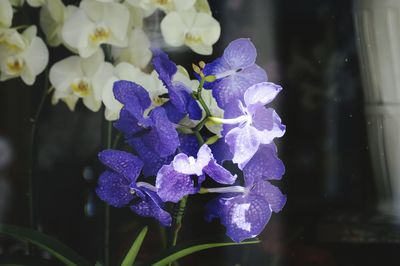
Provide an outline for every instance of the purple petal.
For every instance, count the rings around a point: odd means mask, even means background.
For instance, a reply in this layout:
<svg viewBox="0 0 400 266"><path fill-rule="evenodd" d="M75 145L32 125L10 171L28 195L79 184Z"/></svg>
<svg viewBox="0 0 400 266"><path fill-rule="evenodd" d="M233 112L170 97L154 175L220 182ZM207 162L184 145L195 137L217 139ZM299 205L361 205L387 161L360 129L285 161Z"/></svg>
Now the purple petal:
<svg viewBox="0 0 400 266"><path fill-rule="evenodd" d="M130 192L130 186L131 180L115 172L107 170L100 175L96 189L96 192L100 199L106 202L110 205L116 207L123 207L127 205L133 198L133 196Z"/></svg>
<svg viewBox="0 0 400 266"><path fill-rule="evenodd" d="M249 186L255 182L262 179L267 180L280 180L285 172L285 168L283 162L278 158L275 145L272 142L271 144L261 145L256 153L252 158L246 165L243 170L244 175L246 183L246 186Z"/></svg>
<svg viewBox="0 0 400 266"><path fill-rule="evenodd" d="M155 176L161 167L166 164L169 164L172 160L174 156L172 155L165 157L161 157L159 156L153 151L143 143L143 141L137 138L132 138L127 140L128 144L132 146L138 154L138 155L143 162L144 163L143 172L144 176Z"/></svg>
<svg viewBox="0 0 400 266"><path fill-rule="evenodd" d="M254 85L248 88L244 94L244 101L246 105L247 106L252 105L258 103L265 105L271 102L277 95L282 89L282 87L273 83L269 82L262 82Z"/></svg>
<svg viewBox="0 0 400 266"><path fill-rule="evenodd" d="M240 71L218 80L213 83L212 87L213 95L217 102L220 107L224 109L228 105L233 101L237 99L243 101L245 91L253 85L258 83L267 81L267 77L266 73L263 69L256 65L253 65Z"/></svg>
<svg viewBox="0 0 400 266"><path fill-rule="evenodd" d="M185 113L183 112L179 112L179 110L173 105L171 101L168 101L162 106L165 110L168 118L171 122L177 124L182 120L185 115Z"/></svg>
<svg viewBox="0 0 400 266"><path fill-rule="evenodd" d="M215 181L221 184L233 184L235 181L237 177L236 175L232 175L229 171L220 165L216 163L215 159L212 159L209 163L203 170L206 174L207 174Z"/></svg>
<svg viewBox="0 0 400 266"><path fill-rule="evenodd" d="M229 146L230 150L233 155L232 162L237 163L240 169L243 169L245 165L253 156L257 152L260 142L257 136L258 133L256 129L250 126L246 126L242 128L237 127L228 132L228 133L225 137L225 141Z"/></svg>
<svg viewBox="0 0 400 266"><path fill-rule="evenodd" d="M286 202L286 196L282 194L279 188L271 184L270 182L266 181L262 181L255 183L255 184L250 193L253 195L258 195L262 197L267 201L271 208L273 212L280 212L284 206Z"/></svg>
<svg viewBox="0 0 400 266"><path fill-rule="evenodd" d="M211 145L210 146L211 149L214 157L218 163L222 165L224 161L228 160L232 160L233 156L229 149L229 146L226 144L224 139L222 138L221 137L218 141Z"/></svg>
<svg viewBox="0 0 400 266"><path fill-rule="evenodd" d="M231 42L226 48L223 55L223 58L232 69L236 69L245 68L249 66L254 64L256 59L257 54L256 49L252 42L249 39L241 38Z"/></svg>
<svg viewBox="0 0 400 266"><path fill-rule="evenodd" d="M156 183L157 193L164 202L168 201L173 202L177 202L185 196L191 194L197 193L197 188L194 187L194 183L189 175L184 174L176 172L172 165L164 165L157 173Z"/></svg>
<svg viewBox="0 0 400 266"><path fill-rule="evenodd" d="M274 138L278 138L283 136L286 130L286 128L281 122L280 118L273 108L265 108L259 105L253 114L253 120L252 125L258 130L257 134L260 142L263 144L268 144L272 142Z"/></svg>
<svg viewBox="0 0 400 266"><path fill-rule="evenodd" d="M199 149L199 144L196 138L193 134L185 134L179 133L180 146L179 147L182 152L190 156L196 156L197 153Z"/></svg>
<svg viewBox="0 0 400 266"><path fill-rule="evenodd" d="M174 84L176 85L169 84L171 85L167 86L170 101L176 108L179 113L187 113L187 99L188 93L186 92L186 88L181 84L179 83Z"/></svg>
<svg viewBox="0 0 400 266"><path fill-rule="evenodd" d="M202 117L202 110L199 106L198 102L189 94L188 93L187 106L187 112L189 116L190 119L195 120L200 120Z"/></svg>
<svg viewBox="0 0 400 266"><path fill-rule="evenodd" d="M133 82L128 81L124 80L114 82L113 90L115 98L130 110L132 107L132 113L140 112L138 113L143 114L143 110L147 109L151 104L151 100L150 100L148 92L141 86Z"/></svg>
<svg viewBox="0 0 400 266"><path fill-rule="evenodd" d="M108 149L110 150L105 150L99 153L99 158L102 163L117 173L122 175L132 182L136 182L136 180L140 173L143 166L143 162L137 157L127 152Z"/></svg>
<svg viewBox="0 0 400 266"><path fill-rule="evenodd" d="M174 126L168 119L165 111L162 107L157 107L151 111L150 116L153 125L151 130L142 138L145 145L154 151L158 156L163 157L169 156L175 152L180 143L179 142L178 134Z"/></svg>
<svg viewBox="0 0 400 266"><path fill-rule="evenodd" d="M138 125L138 120L129 112L125 109L123 108L120 113L120 116L118 120L113 124L115 128L122 132L127 137L133 136L134 135L144 129Z"/></svg>
<svg viewBox="0 0 400 266"><path fill-rule="evenodd" d="M214 216L219 215L221 222L226 228L226 233L234 242L240 242L246 239L255 237L263 231L271 216L271 210L268 204L263 197L250 194L246 196L241 195L239 196L228 198L220 198L218 202L218 206L210 207L208 209L215 212L211 212L210 219ZM219 208L219 213L214 211Z"/></svg>
<svg viewBox="0 0 400 266"><path fill-rule="evenodd" d="M166 53L161 50L153 50L154 58L153 56L152 63L154 68L158 74L159 75L159 79L163 82L166 87L170 86L172 77L177 71L177 68L174 62L171 61Z"/></svg>
<svg viewBox="0 0 400 266"><path fill-rule="evenodd" d="M135 203L130 206L131 210L141 216L148 217L153 217L159 221L163 226L171 226L172 219L169 213L163 210L164 205L163 203L156 193L146 188L140 188L145 196L139 200Z"/></svg>

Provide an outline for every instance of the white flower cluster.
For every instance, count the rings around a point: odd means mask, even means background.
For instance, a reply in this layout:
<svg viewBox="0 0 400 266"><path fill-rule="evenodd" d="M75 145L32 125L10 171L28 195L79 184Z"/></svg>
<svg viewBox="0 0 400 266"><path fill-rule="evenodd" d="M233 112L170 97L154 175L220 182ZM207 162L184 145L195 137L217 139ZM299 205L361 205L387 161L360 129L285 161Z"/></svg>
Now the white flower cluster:
<svg viewBox="0 0 400 266"><path fill-rule="evenodd" d="M19 77L28 85L32 85L35 81L37 75L41 73L45 68L48 62L49 52L43 40L36 36L37 34L37 28L33 25L25 29L22 33L18 32L16 28L12 28L13 10L12 5L20 5L22 1L0 0L0 81L4 81L12 78Z"/></svg>
<svg viewBox="0 0 400 266"><path fill-rule="evenodd" d="M73 5L65 6L61 0L27 0L27 4L33 7L40 7L40 24L49 46L63 45L75 54L56 63L50 68L49 79L55 90L52 99L54 105L61 99L73 111L78 100L82 99L85 106L92 111L98 111L104 102L106 120L117 120L122 105L113 96L112 88L114 81L122 79L133 81L148 89L155 105L159 105L166 100L159 97L167 91L154 71L148 74L144 72L152 57L151 44L143 29L145 19L158 10L166 14L160 22L161 32L166 44L175 47L186 45L195 52L201 54L211 54L213 45L220 37L220 25L212 16L207 0L82 0L78 7ZM1 80L20 76L26 84L33 85L36 75L43 71L48 62L48 50L43 41L36 36L36 26L31 26L20 34L16 29L10 28L13 14L12 5L19 6L24 4L24 0L0 0L0 48ZM104 46L107 45L107 58L112 58L112 63L105 61ZM186 74L184 79L188 84L193 83ZM178 75L182 79L182 70Z"/></svg>

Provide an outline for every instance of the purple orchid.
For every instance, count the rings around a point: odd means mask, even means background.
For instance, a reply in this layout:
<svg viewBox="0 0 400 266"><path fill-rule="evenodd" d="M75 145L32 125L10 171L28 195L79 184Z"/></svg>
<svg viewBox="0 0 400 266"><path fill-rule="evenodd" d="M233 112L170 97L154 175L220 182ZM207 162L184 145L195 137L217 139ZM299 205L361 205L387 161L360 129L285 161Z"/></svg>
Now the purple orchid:
<svg viewBox="0 0 400 266"><path fill-rule="evenodd" d="M183 83L176 81L171 80L177 71L177 66L169 58L167 54L160 50L154 50L154 57L152 61L154 68L158 74L160 79L163 83L166 88L167 88L170 100L164 106L165 109L169 118L172 122L177 123L188 113L190 119L197 120L201 119L202 112L197 102L191 95L190 89L186 87Z"/></svg>
<svg viewBox="0 0 400 266"><path fill-rule="evenodd" d="M257 83L268 81L266 72L255 63L257 54L256 49L250 40L242 38L233 41L227 46L223 54L223 56L206 65L203 72L205 76L211 75L216 77L216 81L209 83L205 83L205 89L212 89L213 95L219 106L223 109L237 99L243 100L243 96L247 88Z"/></svg>
<svg viewBox="0 0 400 266"><path fill-rule="evenodd" d="M118 81L114 83L114 94L116 99L124 105L120 113L120 118L113 124L117 129L123 132L128 143L133 146L145 163L145 176L154 175L162 165L172 160L167 158L175 153L180 143L179 138L173 123L169 121L165 111L162 107L157 107L150 111L148 116L145 115L145 110L150 107L151 101L148 92L142 87L135 83L127 81ZM159 168L155 168L154 163L155 161L159 162Z"/></svg>
<svg viewBox="0 0 400 266"><path fill-rule="evenodd" d="M277 156L277 149L274 143L260 145L260 146L256 153L249 161L244 168L243 172L246 183L253 183L257 182L261 180L280 180L285 172L285 168L283 163Z"/></svg>
<svg viewBox="0 0 400 266"><path fill-rule="evenodd" d="M215 181L221 184L233 184L236 179L236 175L234 176L227 170L218 164L217 163L213 156L210 148L205 143L199 150L196 159L183 153L177 154L169 165L164 165L159 171L157 175L156 182L157 193L163 201L177 202L186 195L197 193L201 184L205 178L205 174L207 174ZM194 180L190 177L194 175L198 177L197 185L196 187Z"/></svg>
<svg viewBox="0 0 400 266"><path fill-rule="evenodd" d="M286 202L286 196L282 194L280 190L267 181L260 181L245 187L234 187L237 193L230 193L224 196L220 196L207 204L206 209L206 220L210 221L215 218L219 218L221 222L225 227L227 231L227 235L235 242L240 242L246 239L255 237L261 233L270 219L272 212L276 213L281 211ZM218 192L218 188L213 191L210 192Z"/></svg>
<svg viewBox="0 0 400 266"><path fill-rule="evenodd" d="M97 195L111 206L118 207L130 206L130 209L139 215L147 217L155 217L163 226L170 226L172 220L170 214L163 210L164 204L156 193L153 186L144 182L136 182L143 166L143 162L135 156L127 152L114 150L105 150L98 154L100 160L108 169L101 174L96 191Z"/></svg>
<svg viewBox="0 0 400 266"><path fill-rule="evenodd" d="M248 162L257 152L261 144L270 144L274 138L283 136L285 132L285 128L275 110L271 108L265 108L264 105L270 103L282 89L280 86L268 82L264 82L253 85L245 91L243 102L238 100L225 109L224 119L216 118L211 118L217 122L224 123L223 135L225 136L225 141L228 145L233 156L232 161L238 164L240 169L243 169Z"/></svg>

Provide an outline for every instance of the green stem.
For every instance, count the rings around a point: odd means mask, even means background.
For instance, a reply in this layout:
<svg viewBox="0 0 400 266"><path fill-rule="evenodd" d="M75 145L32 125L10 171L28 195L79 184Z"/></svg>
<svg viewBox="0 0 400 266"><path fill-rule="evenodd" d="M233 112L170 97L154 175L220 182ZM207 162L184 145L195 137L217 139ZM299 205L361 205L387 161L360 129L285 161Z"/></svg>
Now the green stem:
<svg viewBox="0 0 400 266"><path fill-rule="evenodd" d="M179 233L180 230L182 226L182 221L183 217L187 202L188 196L185 196L180 200L179 205L178 213L175 220L175 227L172 240L172 246L176 246Z"/></svg>
<svg viewBox="0 0 400 266"><path fill-rule="evenodd" d="M35 181L34 176L34 166L35 162L34 159L34 155L36 151L36 145L35 140L37 132L37 121L38 121L44 105L47 96L53 88L48 89L49 84L48 73L48 68L46 68L44 86L43 93L38 106L34 114L29 120L31 125L30 130L29 146L28 161L28 192L29 212L29 216L30 228L33 230L37 230L37 219L35 211L35 199L34 195L35 191L34 185ZM32 247L30 245L29 249L30 253L32 251Z"/></svg>

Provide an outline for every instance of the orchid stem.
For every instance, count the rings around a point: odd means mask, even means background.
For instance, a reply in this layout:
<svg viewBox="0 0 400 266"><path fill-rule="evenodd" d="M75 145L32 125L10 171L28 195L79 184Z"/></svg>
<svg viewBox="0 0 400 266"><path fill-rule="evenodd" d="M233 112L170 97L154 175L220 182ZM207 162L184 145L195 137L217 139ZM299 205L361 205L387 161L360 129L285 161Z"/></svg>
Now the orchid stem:
<svg viewBox="0 0 400 266"><path fill-rule="evenodd" d="M172 246L176 246L179 233L180 230L182 226L182 221L184 212L187 202L187 200L188 196L185 196L180 200L179 205L178 213L175 220L175 227L172 242Z"/></svg>
<svg viewBox="0 0 400 266"><path fill-rule="evenodd" d="M46 68L45 74L44 89L43 93L36 111L33 116L29 120L30 124L31 122L30 134L28 160L28 192L30 227L33 230L37 230L38 224L36 215L35 210L35 199L34 195L35 191L34 182L35 181L34 176L34 166L35 162L34 159L34 155L36 152L36 144L35 140L37 132L37 121L38 121L44 105L47 96L53 88L48 89L49 84L48 75L48 68ZM29 246L29 252L32 253L32 246Z"/></svg>

